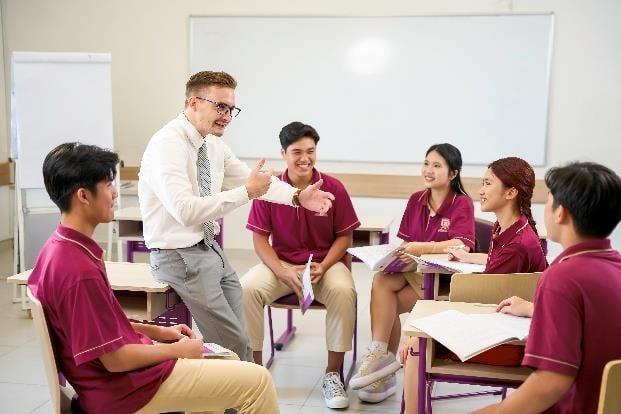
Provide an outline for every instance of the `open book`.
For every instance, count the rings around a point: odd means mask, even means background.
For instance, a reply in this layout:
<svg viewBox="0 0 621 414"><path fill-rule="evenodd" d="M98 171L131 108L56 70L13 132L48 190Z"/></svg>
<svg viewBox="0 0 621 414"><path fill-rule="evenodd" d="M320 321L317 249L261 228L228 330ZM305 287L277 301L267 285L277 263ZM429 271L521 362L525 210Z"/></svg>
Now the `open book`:
<svg viewBox="0 0 621 414"><path fill-rule="evenodd" d="M424 332L456 354L461 361L465 361L485 351L501 344L515 340L526 340L532 319L499 313L467 314L454 310L447 310L427 317L420 318L410 322L415 327Z"/></svg>
<svg viewBox="0 0 621 414"><path fill-rule="evenodd" d="M356 257L368 265L373 271L396 272L402 272L415 271L417 267L417 262L406 263L399 258L396 253L400 245L400 244L391 243L389 244L385 244L357 247L348 248L347 252Z"/></svg>
<svg viewBox="0 0 621 414"><path fill-rule="evenodd" d="M213 343L205 343L203 351L203 358L224 358L231 357L235 355L232 351L217 344Z"/></svg>
<svg viewBox="0 0 621 414"><path fill-rule="evenodd" d="M349 253L366 263L372 270L388 272L401 272L416 271L418 266L421 265L438 273L480 273L484 271L485 267L484 265L450 261L446 256L443 258L424 258L406 253L413 261L412 263L407 263L400 259L397 254L400 244L392 243L390 244L377 245L358 247L354 247L347 249Z"/></svg>

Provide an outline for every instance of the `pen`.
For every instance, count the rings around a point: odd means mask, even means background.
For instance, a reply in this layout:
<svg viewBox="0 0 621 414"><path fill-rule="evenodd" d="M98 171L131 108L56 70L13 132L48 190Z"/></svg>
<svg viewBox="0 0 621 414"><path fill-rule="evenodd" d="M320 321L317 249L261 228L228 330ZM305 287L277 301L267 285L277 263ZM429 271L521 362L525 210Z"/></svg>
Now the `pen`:
<svg viewBox="0 0 621 414"><path fill-rule="evenodd" d="M481 307L496 307L499 305L493 304L475 304L472 306Z"/></svg>
<svg viewBox="0 0 621 414"><path fill-rule="evenodd" d="M461 244L459 245L449 246L449 249L454 250L462 249L462 250L466 248L467 247L463 244Z"/></svg>

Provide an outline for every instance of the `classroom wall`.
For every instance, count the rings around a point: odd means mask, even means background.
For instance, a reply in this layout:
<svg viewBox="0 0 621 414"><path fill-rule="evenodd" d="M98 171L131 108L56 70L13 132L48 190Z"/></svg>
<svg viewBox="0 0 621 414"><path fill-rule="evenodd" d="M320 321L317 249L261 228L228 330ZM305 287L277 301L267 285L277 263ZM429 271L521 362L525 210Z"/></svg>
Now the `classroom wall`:
<svg viewBox="0 0 621 414"><path fill-rule="evenodd" d="M10 186L0 186L0 222L0 241L6 240L12 237L13 232L14 202L13 196L14 192ZM9 147L8 128L8 115L7 106L8 98L6 92L4 76L0 78L0 109L0 163L6 162L9 156L8 145ZM5 67L4 63L3 42L3 35L4 25L2 24L3 18L2 8L0 8L0 67Z"/></svg>
<svg viewBox="0 0 621 414"><path fill-rule="evenodd" d="M112 72L115 145L126 165L138 165L148 138L182 109L184 84L188 76L188 16L192 14L236 15L408 15L555 12L556 20L550 99L548 154L546 167L536 169L540 179L548 167L577 159L599 161L621 173L621 139L621 118L618 114L621 103L621 3L615 0L582 1L578 0L403 0L387 2L372 2L319 0L311 2L266 0L262 1L210 2L199 0L176 2L168 0L54 0L1 0L5 81L9 79L9 58L13 51L111 52L113 57ZM324 171L374 173L419 174L420 163L407 164L337 163L318 163ZM229 247L250 247L250 239L244 227L246 208L228 217L226 240ZM360 211L374 210L375 202L363 199L355 201ZM484 167L465 166L465 176L481 176ZM3 129L0 149L7 147L6 126L0 125ZM283 164L269 162L275 169ZM372 121L381 122L382 115L378 113L377 119ZM414 159L421 159L423 155L414 154Z"/></svg>

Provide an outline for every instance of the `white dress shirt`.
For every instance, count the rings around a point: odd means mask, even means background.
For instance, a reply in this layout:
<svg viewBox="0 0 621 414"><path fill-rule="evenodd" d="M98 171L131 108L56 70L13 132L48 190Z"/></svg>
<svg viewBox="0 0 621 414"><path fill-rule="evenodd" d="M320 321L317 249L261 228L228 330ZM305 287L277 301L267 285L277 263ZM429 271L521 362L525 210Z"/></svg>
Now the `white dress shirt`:
<svg viewBox="0 0 621 414"><path fill-rule="evenodd" d="M203 238L202 223L208 220L215 220L249 201L245 185L251 169L238 159L221 138L209 135L203 138L182 113L153 135L143 155L139 174L138 193L143 225L143 235L148 248L172 249L192 246ZM198 149L206 141L211 175L211 196L200 197L197 175L197 165ZM272 183L267 193L261 198L273 202L291 205L293 195L296 189L272 176ZM220 231L216 222L216 234Z"/></svg>

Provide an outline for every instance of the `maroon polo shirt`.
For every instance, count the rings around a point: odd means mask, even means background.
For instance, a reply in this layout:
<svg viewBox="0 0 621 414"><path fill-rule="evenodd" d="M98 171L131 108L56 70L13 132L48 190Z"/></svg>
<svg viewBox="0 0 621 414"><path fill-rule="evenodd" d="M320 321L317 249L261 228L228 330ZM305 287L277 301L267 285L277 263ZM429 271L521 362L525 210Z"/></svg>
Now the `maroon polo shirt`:
<svg viewBox="0 0 621 414"><path fill-rule="evenodd" d="M176 360L165 361L149 367L127 372L112 373L107 370L98 358L127 344L153 344L150 339L134 331L118 302L107 279L102 250L92 239L72 229L59 225L40 251L27 285L41 303L45 312L59 368L77 392L81 408L88 413L125 413L134 412L146 405L173 369Z"/></svg>
<svg viewBox="0 0 621 414"><path fill-rule="evenodd" d="M397 236L408 242L428 242L432 241L439 242L454 239L459 239L473 251L475 243L474 207L471 199L465 195L449 192L435 216L431 216L428 201L430 190L426 189L412 194L408 201Z"/></svg>
<svg viewBox="0 0 621 414"><path fill-rule="evenodd" d="M497 234L499 230L499 223L495 222L493 227L492 236L485 271L485 273L521 273L542 272L547 266L547 262L539 238L532 228L529 224L526 216L522 215L519 220L514 223L501 233Z"/></svg>
<svg viewBox="0 0 621 414"><path fill-rule="evenodd" d="M298 208L291 206L272 203L257 199L253 201L246 228L258 234L266 236L271 235L271 244L280 260L295 264L305 264L312 252L314 262L320 262L324 259L337 236L351 234L360 224L348 193L342 183L335 178L314 169L312 184L323 178L322 190L332 193L335 197L331 208L325 216L318 216L313 212L303 208ZM291 184L286 170L278 177L285 182Z"/></svg>
<svg viewBox="0 0 621 414"><path fill-rule="evenodd" d="M566 249L555 259L539 280L534 301L534 312L522 365L572 376L576 378L570 389L547 413L596 413L603 369L608 361L621 359L621 263L621 254L611 248L610 240L600 239L577 244Z"/></svg>

